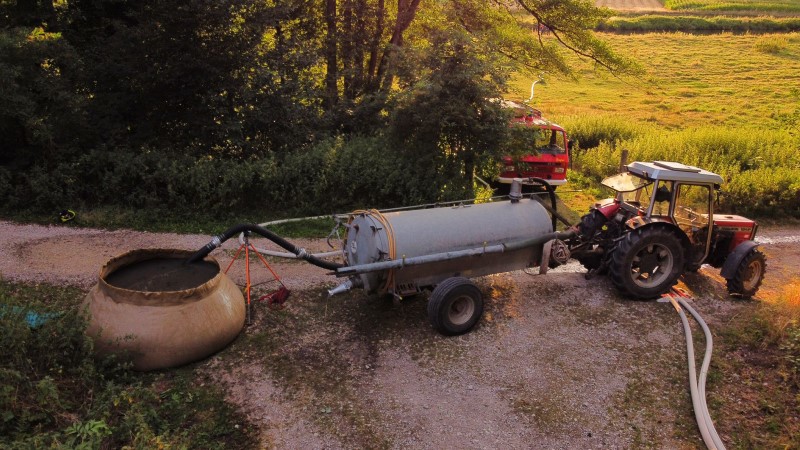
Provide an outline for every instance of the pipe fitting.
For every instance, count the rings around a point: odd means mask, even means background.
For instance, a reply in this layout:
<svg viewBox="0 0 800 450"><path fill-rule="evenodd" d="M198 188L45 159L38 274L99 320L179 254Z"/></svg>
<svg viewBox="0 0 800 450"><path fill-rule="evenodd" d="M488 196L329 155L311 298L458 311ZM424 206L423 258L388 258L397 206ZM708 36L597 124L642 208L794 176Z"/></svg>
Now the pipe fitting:
<svg viewBox="0 0 800 450"><path fill-rule="evenodd" d="M332 296L347 292L354 288L362 287L362 283L360 279L353 277L354 278L349 278L338 286L328 291L328 298L332 297Z"/></svg>
<svg viewBox="0 0 800 450"><path fill-rule="evenodd" d="M520 178L514 178L511 185L509 194L509 198L512 203L518 203L522 197L522 186L523 180Z"/></svg>

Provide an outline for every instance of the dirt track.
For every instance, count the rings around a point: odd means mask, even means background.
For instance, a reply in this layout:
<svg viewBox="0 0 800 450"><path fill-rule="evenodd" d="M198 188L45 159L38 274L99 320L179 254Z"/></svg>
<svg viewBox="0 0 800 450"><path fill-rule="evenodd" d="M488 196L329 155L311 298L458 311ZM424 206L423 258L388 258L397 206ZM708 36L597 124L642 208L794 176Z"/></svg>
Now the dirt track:
<svg viewBox="0 0 800 450"><path fill-rule="evenodd" d="M619 297L604 277L586 280L578 266L568 265L542 277L515 271L478 280L487 297L486 314L473 332L459 337L446 338L432 331L425 317L425 296L404 300L401 304L357 292L326 300L322 292L336 281L322 270L297 262L278 262L274 266L293 292L286 311L273 311L258 303L254 309L254 320L232 346L196 366L199 371L226 388L229 398L243 408L265 447L290 448L350 448L354 447L419 448L635 448L647 445L659 448L693 447L701 445L691 414L686 382L682 330L677 316L668 304L629 301ZM87 288L93 283L99 268L109 258L130 249L152 247L195 249L206 243L208 236L164 234L33 226L0 222L0 272L4 279L72 284ZM729 298L715 270L705 268L683 280L696 297L695 305L712 327L753 304ZM788 276L794 276L800 256L800 230L762 230L762 240L770 262L763 292L775 291ZM311 241L301 243L316 251L324 248L323 242ZM223 264L230 258L228 251L215 252ZM724 438L726 424L717 424Z"/></svg>

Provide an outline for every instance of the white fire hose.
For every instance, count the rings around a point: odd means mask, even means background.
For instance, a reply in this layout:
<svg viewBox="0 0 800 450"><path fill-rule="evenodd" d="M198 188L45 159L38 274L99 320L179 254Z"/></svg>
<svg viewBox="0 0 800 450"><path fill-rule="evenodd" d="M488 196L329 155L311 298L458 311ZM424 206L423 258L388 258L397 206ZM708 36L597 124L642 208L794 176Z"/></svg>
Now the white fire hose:
<svg viewBox="0 0 800 450"><path fill-rule="evenodd" d="M683 325L687 344L687 352L690 388L695 417L704 442L708 449L721 450L725 449L724 445L715 428L707 407L705 387L713 346L712 335L707 325L700 315L684 300L689 297L683 292L674 289L671 293L665 295L679 314ZM692 335L688 320L683 310L687 309L701 327L705 335L706 347L699 378L696 372L694 351Z"/></svg>

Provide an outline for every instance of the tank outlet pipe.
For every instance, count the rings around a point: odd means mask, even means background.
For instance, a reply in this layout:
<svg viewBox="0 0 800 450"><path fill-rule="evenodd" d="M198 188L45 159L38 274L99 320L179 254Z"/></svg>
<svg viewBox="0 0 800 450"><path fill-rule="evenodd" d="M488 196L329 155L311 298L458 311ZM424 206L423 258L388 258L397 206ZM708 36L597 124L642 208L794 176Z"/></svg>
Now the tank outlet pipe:
<svg viewBox="0 0 800 450"><path fill-rule="evenodd" d="M363 287L363 283L360 278L355 277L351 277L344 282L332 289L328 290L328 297L332 297L332 296L347 292L354 288L358 288Z"/></svg>
<svg viewBox="0 0 800 450"><path fill-rule="evenodd" d="M667 294L666 296L679 314L683 325L685 337L687 344L687 355L691 398L697 424L704 442L708 449L719 450L725 450L725 446L716 430L707 407L705 386L713 348L713 341L711 333L706 323L702 318L683 298L684 294L673 289L677 295ZM704 331L706 343L705 353L699 378L696 371L693 341L691 330L687 317L683 310L688 310Z"/></svg>
<svg viewBox="0 0 800 450"><path fill-rule="evenodd" d="M193 263L202 259L228 239L240 233L247 232L252 232L260 235L272 241L279 246L294 254L299 258L319 267L330 270L336 270L344 265L322 260L313 255L308 253L306 249L297 247L271 231L258 225L252 224L239 224L230 228L219 235L212 237L211 241L199 250L187 260L187 263Z"/></svg>
<svg viewBox="0 0 800 450"><path fill-rule="evenodd" d="M522 184L523 180L520 178L513 178L512 182L508 196L512 204L513 203L517 203L521 200L522 196Z"/></svg>
<svg viewBox="0 0 800 450"><path fill-rule="evenodd" d="M353 266L344 266L336 269L335 275L339 277L350 276L379 271L394 269L400 269L404 267L446 261L469 256L480 256L484 254L500 253L508 251L517 250L541 244L554 239L567 239L575 234L574 229L563 232L554 232L531 238L469 249L425 255L408 258L403 258Z"/></svg>
<svg viewBox="0 0 800 450"><path fill-rule="evenodd" d="M514 241L504 244L505 250L510 251L517 250L544 243L553 239L562 240L566 240L575 236L577 231L573 229L569 229L564 231L550 233L542 236L520 240Z"/></svg>

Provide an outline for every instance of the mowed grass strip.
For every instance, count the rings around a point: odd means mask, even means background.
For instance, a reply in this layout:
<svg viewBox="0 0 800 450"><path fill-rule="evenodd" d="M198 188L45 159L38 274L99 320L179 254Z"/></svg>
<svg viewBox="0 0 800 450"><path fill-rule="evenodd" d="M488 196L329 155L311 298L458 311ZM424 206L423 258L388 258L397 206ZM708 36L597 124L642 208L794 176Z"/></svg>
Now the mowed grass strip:
<svg viewBox="0 0 800 450"><path fill-rule="evenodd" d="M765 12L778 13L783 12L796 13L800 13L800 0L759 1L745 0L728 0L724 1L712 0L666 0L663 5L666 9L686 11L732 11Z"/></svg>
<svg viewBox="0 0 800 450"><path fill-rule="evenodd" d="M613 17L599 24L596 29L600 31L620 33L675 32L700 33L720 33L727 32L740 34L749 33L783 33L800 31L800 17L767 17L763 16L753 17L713 16L698 16L694 12L692 16L671 14L667 15L658 14L642 15L622 15Z"/></svg>

